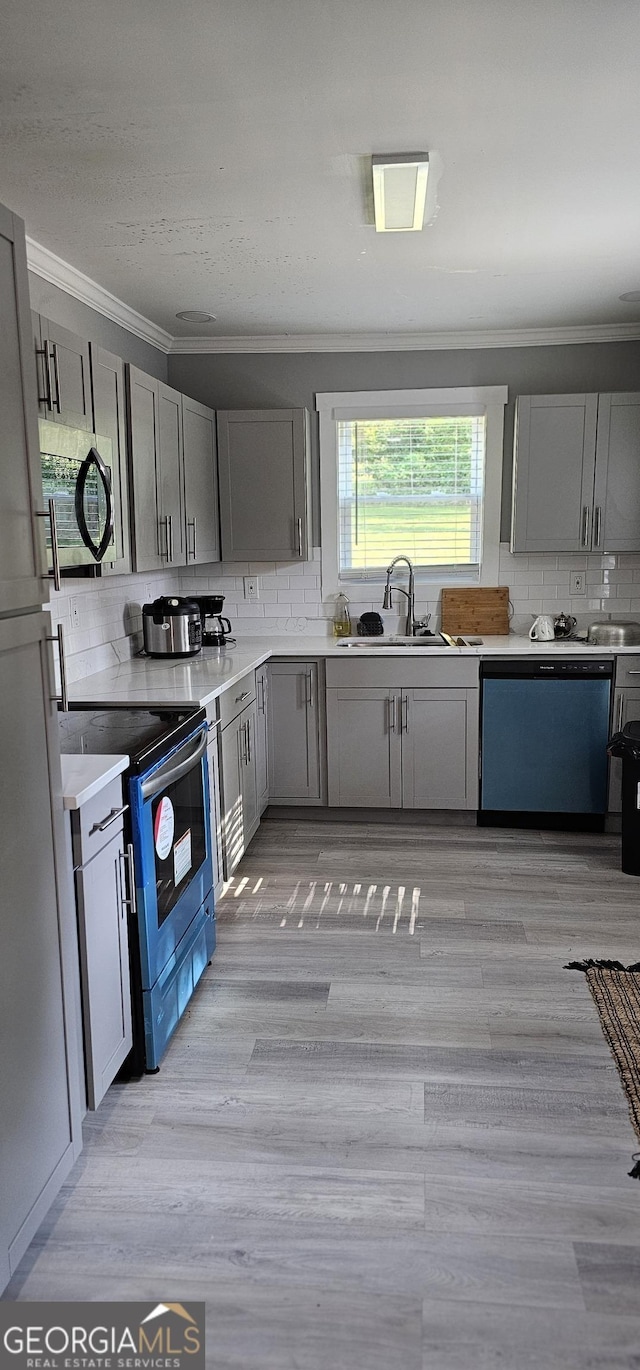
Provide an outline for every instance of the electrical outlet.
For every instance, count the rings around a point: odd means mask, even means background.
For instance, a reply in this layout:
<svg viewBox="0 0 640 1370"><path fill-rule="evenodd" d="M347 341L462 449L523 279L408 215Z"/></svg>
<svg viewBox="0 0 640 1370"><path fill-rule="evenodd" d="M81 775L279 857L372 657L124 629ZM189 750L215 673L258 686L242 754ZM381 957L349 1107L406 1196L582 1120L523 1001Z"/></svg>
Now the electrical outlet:
<svg viewBox="0 0 640 1370"><path fill-rule="evenodd" d="M79 604L77 598L73 597L70 600L70 619L72 628L77 629L80 627L80 617Z"/></svg>
<svg viewBox="0 0 640 1370"><path fill-rule="evenodd" d="M148 583L145 586L145 602L151 602L153 599L153 586Z"/></svg>
<svg viewBox="0 0 640 1370"><path fill-rule="evenodd" d="M257 577L253 576L246 576L243 578L244 588L244 599L250 601L257 601L259 598L259 582Z"/></svg>
<svg viewBox="0 0 640 1370"><path fill-rule="evenodd" d="M571 597L585 595L586 591L585 578L585 572L573 572L570 577L570 593Z"/></svg>

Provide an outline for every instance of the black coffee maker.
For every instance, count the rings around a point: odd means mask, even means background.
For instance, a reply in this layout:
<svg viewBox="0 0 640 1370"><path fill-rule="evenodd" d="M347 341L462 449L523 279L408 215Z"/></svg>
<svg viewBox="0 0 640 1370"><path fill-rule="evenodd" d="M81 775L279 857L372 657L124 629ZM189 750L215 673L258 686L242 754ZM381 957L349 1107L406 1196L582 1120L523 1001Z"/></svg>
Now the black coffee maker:
<svg viewBox="0 0 640 1370"><path fill-rule="evenodd" d="M222 616L221 612L225 597L224 595L192 595L188 598L199 607L202 624L202 646L223 646L228 643L234 644L236 639L231 636L231 624L227 617Z"/></svg>

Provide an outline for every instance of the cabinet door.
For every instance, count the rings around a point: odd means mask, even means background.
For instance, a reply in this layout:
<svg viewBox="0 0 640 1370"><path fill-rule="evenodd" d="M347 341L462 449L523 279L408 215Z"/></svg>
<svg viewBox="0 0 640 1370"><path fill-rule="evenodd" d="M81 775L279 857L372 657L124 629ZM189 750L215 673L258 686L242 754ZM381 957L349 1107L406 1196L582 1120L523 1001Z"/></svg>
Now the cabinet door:
<svg viewBox="0 0 640 1370"><path fill-rule="evenodd" d="M91 396L89 342L48 319L41 319L41 345L46 355L41 359L45 370L45 405L47 417L70 427L93 431L94 427Z"/></svg>
<svg viewBox="0 0 640 1370"><path fill-rule="evenodd" d="M402 801L400 711L401 691L383 688L345 687L327 689L327 738L328 800L329 806L399 808Z"/></svg>
<svg viewBox="0 0 640 1370"><path fill-rule="evenodd" d="M158 391L159 478L159 506L165 541L166 562L171 568L186 565L184 518L181 474L182 470L182 410L180 393L159 382Z"/></svg>
<svg viewBox="0 0 640 1370"><path fill-rule="evenodd" d="M215 415L213 411L183 395L182 403L183 458L184 464L184 500L186 527L186 565L220 561L219 510L217 472Z"/></svg>
<svg viewBox="0 0 640 1370"><path fill-rule="evenodd" d="M516 405L511 551L516 552L576 552L590 549L592 544L592 518L596 436L597 394L519 396Z"/></svg>
<svg viewBox="0 0 640 1370"><path fill-rule="evenodd" d="M253 701L242 713L240 719L239 745L241 758L241 783L245 850L259 826L256 768L256 703Z"/></svg>
<svg viewBox="0 0 640 1370"><path fill-rule="evenodd" d="M598 408L593 537L593 550L608 552L638 551L640 547L640 393L615 393L599 395Z"/></svg>
<svg viewBox="0 0 640 1370"><path fill-rule="evenodd" d="M261 815L269 802L269 765L268 750L269 746L268 731L269 697L269 671L267 666L263 665L256 670L256 783L258 811Z"/></svg>
<svg viewBox="0 0 640 1370"><path fill-rule="evenodd" d="M2 322L0 333L0 478L2 493L0 504L0 613L17 613L29 608L40 607L48 597L44 535L44 529L39 527L35 511L43 509L35 379L24 232L23 222L0 205L0 315Z"/></svg>
<svg viewBox="0 0 640 1370"><path fill-rule="evenodd" d="M217 417L222 561L272 560L305 560L308 555L309 523L308 444L309 415L306 410L268 410L264 411L219 411Z"/></svg>
<svg viewBox="0 0 640 1370"><path fill-rule="evenodd" d="M640 686L617 688L614 693L613 708L611 731L616 732L622 730L627 722L640 719ZM610 757L608 799L608 813L620 813L622 805L622 758Z"/></svg>
<svg viewBox="0 0 640 1370"><path fill-rule="evenodd" d="M131 557L129 527L129 509L126 442L126 411L124 377L124 363L119 357L94 344L90 344L92 398L95 433L111 438L112 447L112 485L114 497L116 546L118 553L117 559L111 562L103 561L100 567L102 575L130 573L131 569Z"/></svg>
<svg viewBox="0 0 640 1370"><path fill-rule="evenodd" d="M0 622L0 692L2 703L0 730L3 782L0 788L0 830L2 834L2 882L0 928L0 1150L3 1180L0 1186L0 1288L15 1268L81 1149L79 1029L79 975L72 881L66 853L52 662L47 636L52 632L48 614L35 613Z"/></svg>
<svg viewBox="0 0 640 1370"><path fill-rule="evenodd" d="M132 1024L125 880L123 832L121 828L108 844L85 866L76 872L76 892L81 965L86 1084L89 1109L96 1109L130 1051L132 1044Z"/></svg>
<svg viewBox="0 0 640 1370"><path fill-rule="evenodd" d="M476 809L478 801L478 690L428 688L405 690L402 695L402 777L403 807L431 809Z"/></svg>
<svg viewBox="0 0 640 1370"><path fill-rule="evenodd" d="M217 724L209 722L209 739L207 751L210 798L210 824L213 877L213 891L216 901L221 892L223 883L222 822L221 817L221 788L219 754L219 730Z"/></svg>
<svg viewBox="0 0 640 1370"><path fill-rule="evenodd" d="M133 556L137 572L162 568L167 562L166 528L161 528L160 492L159 485L158 382L129 364L126 368L129 433L130 473L132 507Z"/></svg>
<svg viewBox="0 0 640 1370"><path fill-rule="evenodd" d="M271 662L270 667L269 743L269 796L273 803L321 803L320 732L320 716L317 662Z"/></svg>
<svg viewBox="0 0 640 1370"><path fill-rule="evenodd" d="M225 878L229 878L242 856L245 844L245 827L242 792L242 771L244 764L244 754L245 734L241 719L237 718L221 731L221 786L222 810L221 814Z"/></svg>

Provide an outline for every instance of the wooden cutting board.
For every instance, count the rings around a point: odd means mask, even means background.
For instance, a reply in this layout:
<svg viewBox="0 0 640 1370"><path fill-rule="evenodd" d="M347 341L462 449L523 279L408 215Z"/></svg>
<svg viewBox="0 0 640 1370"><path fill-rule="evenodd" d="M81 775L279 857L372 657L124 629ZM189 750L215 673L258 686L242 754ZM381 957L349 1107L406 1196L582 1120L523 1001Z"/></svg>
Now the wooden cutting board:
<svg viewBox="0 0 640 1370"><path fill-rule="evenodd" d="M442 589L441 624L442 631L451 634L469 634L506 635L509 631L509 588L506 586L459 589Z"/></svg>

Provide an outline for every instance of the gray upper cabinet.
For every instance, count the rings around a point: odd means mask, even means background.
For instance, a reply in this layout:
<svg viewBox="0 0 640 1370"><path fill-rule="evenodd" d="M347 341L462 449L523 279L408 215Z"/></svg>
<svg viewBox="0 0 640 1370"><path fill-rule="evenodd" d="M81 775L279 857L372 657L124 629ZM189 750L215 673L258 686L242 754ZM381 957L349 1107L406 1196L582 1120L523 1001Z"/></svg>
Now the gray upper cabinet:
<svg viewBox="0 0 640 1370"><path fill-rule="evenodd" d="M640 393L543 396L519 396L516 408L511 550L515 552L619 552L640 550Z"/></svg>
<svg viewBox="0 0 640 1370"><path fill-rule="evenodd" d="M35 327L39 408L43 417L72 427L93 431L89 346L88 342L63 327L44 318L35 316Z"/></svg>
<svg viewBox="0 0 640 1370"><path fill-rule="evenodd" d="M158 419L159 509L161 529L160 551L164 553L167 567L186 565L186 547L182 482L182 433L181 394L164 384L158 383Z"/></svg>
<svg viewBox="0 0 640 1370"><path fill-rule="evenodd" d="M215 417L212 411L128 364L126 368L129 420L130 480L135 570L142 571L216 561L220 560L215 448Z"/></svg>
<svg viewBox="0 0 640 1370"><path fill-rule="evenodd" d="M216 562L220 560L219 507L217 477L215 413L205 406L183 395L182 400L182 414L186 556L186 565Z"/></svg>
<svg viewBox="0 0 640 1370"><path fill-rule="evenodd" d="M594 550L615 552L636 551L640 548L640 394L636 393L599 394L598 405L593 531L592 544Z"/></svg>
<svg viewBox="0 0 640 1370"><path fill-rule="evenodd" d="M49 637L51 633L49 614L40 612L0 621L0 691L3 701L0 740L4 782L0 789L0 822L2 833L2 910L0 920L0 1152L3 1178L0 1187L0 1288L14 1271L81 1148L79 1030L79 975L70 865L66 858L53 665Z"/></svg>
<svg viewBox="0 0 640 1370"><path fill-rule="evenodd" d="M545 396L519 396L516 405L511 551L516 552L578 552L590 545L596 436L597 396L584 394Z"/></svg>
<svg viewBox="0 0 640 1370"><path fill-rule="evenodd" d="M309 441L309 415L305 409L219 412L217 416L222 560L226 562L255 560L278 561L307 560L310 540L310 496L308 463Z"/></svg>
<svg viewBox="0 0 640 1370"><path fill-rule="evenodd" d="M41 606L48 597L48 581L46 569L44 530L37 522L36 513L42 510L42 488L35 391L35 372L31 341L31 322L23 222L7 210L0 206L0 355L0 475L2 490L0 506L0 613L17 613L29 608Z"/></svg>
<svg viewBox="0 0 640 1370"><path fill-rule="evenodd" d="M166 565L167 537L161 542L160 478L159 465L159 382L131 365L126 366L129 437L130 483L134 567L137 572L159 569Z"/></svg>
<svg viewBox="0 0 640 1370"><path fill-rule="evenodd" d="M111 438L112 447L112 478L116 523L116 543L119 553L117 560L111 562L105 561L100 564L101 575L129 573L131 569L126 437L126 403L124 379L124 363L120 358L91 342L90 347L91 381L95 434Z"/></svg>
<svg viewBox="0 0 640 1370"><path fill-rule="evenodd" d="M321 760L322 700L324 692L319 686L320 666L317 661L285 662L273 661L269 667L269 801L278 804L321 804L323 796Z"/></svg>

